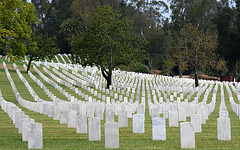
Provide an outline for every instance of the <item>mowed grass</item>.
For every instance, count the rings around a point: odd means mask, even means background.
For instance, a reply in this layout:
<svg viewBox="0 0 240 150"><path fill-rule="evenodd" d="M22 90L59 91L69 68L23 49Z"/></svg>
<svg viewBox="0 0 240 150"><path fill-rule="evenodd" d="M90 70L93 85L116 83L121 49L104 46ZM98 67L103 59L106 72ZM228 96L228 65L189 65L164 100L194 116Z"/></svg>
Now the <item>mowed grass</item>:
<svg viewBox="0 0 240 150"><path fill-rule="evenodd" d="M23 110L23 111L37 122L42 123L43 127L43 149L105 149L104 128L104 121L101 121L101 141L88 141L88 134L77 134L75 128L67 128L67 125L60 124L59 121L54 120L48 116L31 111L28 110L19 105L15 98L13 91L7 78L1 60L0 65L0 86L4 100L14 103ZM152 141L152 130L151 119L149 115L149 111L146 104L145 125L145 134L134 134L132 131L132 119L128 119L128 128L119 128L119 139L120 149L180 149L180 131L179 127L169 128L168 125L168 120L166 120L167 141ZM225 90L225 100L231 121L231 127L232 137L231 141L217 141L217 121L220 103L220 86L219 85L215 110L209 117L205 124L202 125L202 133L195 133L196 149L240 149L240 122L238 117L232 110L229 101L228 94ZM0 149L27 149L27 142L23 142L21 136L10 118L0 107ZM34 101L22 81L21 81L11 63L8 63L7 65L12 78L19 92L23 98L30 101ZM38 95L45 100L50 100L44 92L24 71L21 63L17 63L18 67L23 75ZM46 82L31 68L32 73L47 86L48 89L57 96L67 101L67 99L53 87ZM71 94L77 97L73 92L66 87L57 83ZM209 95L208 99L211 99L212 91ZM40 71L50 78L43 70ZM236 96L233 92L234 99L236 100ZM117 122L117 117L115 117L115 121ZM83 89L79 89L85 92ZM80 95L78 98L81 99ZM189 118L187 118L188 122Z"/></svg>

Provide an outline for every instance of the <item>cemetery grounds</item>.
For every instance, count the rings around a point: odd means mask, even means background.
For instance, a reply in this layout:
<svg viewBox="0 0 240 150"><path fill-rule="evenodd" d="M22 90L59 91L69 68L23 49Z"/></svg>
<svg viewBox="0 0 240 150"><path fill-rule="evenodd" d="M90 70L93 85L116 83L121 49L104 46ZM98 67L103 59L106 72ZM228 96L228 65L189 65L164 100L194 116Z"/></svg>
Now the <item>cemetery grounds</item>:
<svg viewBox="0 0 240 150"><path fill-rule="evenodd" d="M119 128L119 149L181 149L180 136L180 127L169 127L168 123L168 119L166 119L166 140L152 140L152 128L151 117L149 112L149 108L153 107L156 102L162 103L158 100L162 97L164 103L170 99L170 95L174 95L173 90L163 92L161 90L166 88L167 87L176 87L175 92L174 101L177 101L177 99L183 91L177 93L176 90L182 90L186 84L186 90L194 91L191 97L188 96L190 92L184 94L183 99L179 100L183 103L188 98L188 103L193 102L199 90L193 89L194 80L186 79L187 81L178 78L166 77L162 77L160 78L155 75L146 75L116 71L117 73L113 76L113 88L112 88L113 93L117 93L123 97L128 97L128 104L133 94L132 104L133 102L141 100L143 89L145 90L145 133L133 133L132 122L132 118L128 118L128 127ZM34 99L31 95L14 68L13 64L3 57L0 60L0 87L4 100L14 103L17 106L28 115L37 122L42 124L43 134L43 149L105 149L104 132L104 127L105 119L101 120L101 141L89 141L87 133L76 133L76 128L68 128L66 124L60 124L58 120L53 120L53 118L46 115L29 110L20 105L17 101L3 66L3 62L6 62L7 67L18 91L22 98L28 101L34 102ZM209 116L205 124L202 124L202 133L195 133L195 149L240 149L240 122L239 118L230 105L229 95L224 84L223 85L225 102L231 123L231 140L224 141L218 140L217 133L217 119L219 116L219 109L221 101L221 92L220 83L217 90L215 107L213 111ZM0 149L28 149L28 143L22 141L22 135L18 133L18 129L16 128L8 114L0 106ZM59 99L67 101L72 101L69 99L41 77L33 67L33 65L43 74L50 79L54 81L67 92L79 100L86 101L85 98L78 94L68 87L59 83L53 78L43 69L44 67L50 72L61 79L67 81L54 71L53 66L47 66L40 63L38 67L37 62L32 64L30 72L45 85L47 89ZM27 63L19 61L15 63L22 75L27 81L38 96L45 101L53 101L44 91L26 72L23 65ZM210 85L209 81L200 80L200 86L203 87L206 85L205 89L198 98L198 103L202 103L205 98L207 104L212 101L213 90L215 86L215 82L212 80L213 86L207 97L204 97L206 90ZM129 95L126 94L127 88L125 88L125 93L123 94L119 93L114 87L119 81L130 81L125 83L125 86L136 85L135 90L139 86L140 88L139 100L137 100L137 92L129 88ZM91 78L100 79L100 71L91 71L91 68L86 69L79 67L80 68L77 73L85 77L82 80ZM90 89L94 88L79 87L75 86L83 93L90 96L94 99L102 101L102 99L92 93ZM53 63L66 64L70 63L68 58L64 55L62 56L58 55L53 59ZM63 74L63 70L65 70L72 75L71 67L67 68L55 67L56 70ZM232 97L235 103L239 104L238 97L230 86L229 86L232 93ZM114 100L114 95L112 96L98 89L93 90ZM139 84L138 77L142 75L144 76L144 88L142 88L143 81ZM115 114L114 122L119 122L117 117ZM151 89L148 94L148 88L156 90L154 94ZM156 92L161 91L161 97ZM186 121L191 121L188 116ZM164 92L167 97L168 98L164 98ZM239 88L240 84L236 84ZM163 117L163 113L159 116ZM173 101L168 102L173 104Z"/></svg>

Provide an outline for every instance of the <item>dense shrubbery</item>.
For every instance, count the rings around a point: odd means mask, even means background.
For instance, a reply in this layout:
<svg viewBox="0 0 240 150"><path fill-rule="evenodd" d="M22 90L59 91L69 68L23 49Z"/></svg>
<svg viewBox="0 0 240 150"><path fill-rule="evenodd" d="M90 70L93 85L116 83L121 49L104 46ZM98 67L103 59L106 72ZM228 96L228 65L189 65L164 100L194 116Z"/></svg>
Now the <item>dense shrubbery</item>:
<svg viewBox="0 0 240 150"><path fill-rule="evenodd" d="M148 68L143 64L137 63L134 63L130 64L129 68L130 66L130 71L141 73L149 73Z"/></svg>

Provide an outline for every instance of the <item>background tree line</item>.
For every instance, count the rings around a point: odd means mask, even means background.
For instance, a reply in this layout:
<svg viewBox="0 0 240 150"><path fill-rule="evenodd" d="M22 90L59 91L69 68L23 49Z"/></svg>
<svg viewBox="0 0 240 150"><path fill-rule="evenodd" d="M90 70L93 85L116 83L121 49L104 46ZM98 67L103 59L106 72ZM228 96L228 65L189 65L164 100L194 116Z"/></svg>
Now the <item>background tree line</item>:
<svg viewBox="0 0 240 150"><path fill-rule="evenodd" d="M153 73L153 70L161 70L161 74L168 75L180 75L194 73L197 80L197 73L200 72L214 76L218 76L226 74L233 74L237 81L239 71L238 67L240 55L239 45L240 33L240 0L219 0L172 0L169 7L164 1L154 0L55 0L32 0L32 4L21 0L3 0L0 5L1 9L1 24L0 29L1 35L0 42L1 54L10 54L20 56L27 54L32 60L43 58L47 55L50 56L59 52L72 54L72 61L75 63L87 63L78 58L83 57L83 51L86 47L93 46L97 47L97 43L88 46L86 36L92 31L97 32L98 26L93 27L94 17L94 13L96 18L97 7L107 5L111 7L113 14L118 14L116 19L120 21L126 19L124 25L115 27L118 28L131 26L131 30L126 30L130 34L125 34L118 32L113 32L127 41L127 45L133 49L138 49L138 53L142 53L134 59L123 55L126 59L122 60L129 63L117 63L118 67L134 71ZM15 21L8 18L14 18L8 11L12 10L13 14L15 10L10 8L11 3L14 8L20 8L20 3L28 10L21 14L19 9L17 12L22 15L27 14L30 18L22 18L26 21L21 24L27 26L24 29L26 34L22 34L21 26L16 26L8 21ZM100 35L102 36L120 42L115 35L107 35ZM125 37L138 38L137 45ZM117 52L122 50L115 45L109 42L104 44L112 45ZM164 13L168 13L171 10L170 18L164 17ZM104 11L109 11L106 7ZM129 59L133 61L125 61ZM46 43L45 45L40 43ZM35 6L35 11L33 5Z"/></svg>

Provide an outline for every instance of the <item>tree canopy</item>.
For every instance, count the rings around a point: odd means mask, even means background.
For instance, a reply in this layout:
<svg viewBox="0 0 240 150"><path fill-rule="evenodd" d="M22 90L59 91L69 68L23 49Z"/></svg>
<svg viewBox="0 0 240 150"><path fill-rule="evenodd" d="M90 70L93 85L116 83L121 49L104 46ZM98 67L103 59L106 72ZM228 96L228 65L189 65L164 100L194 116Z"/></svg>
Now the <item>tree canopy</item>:
<svg viewBox="0 0 240 150"><path fill-rule="evenodd" d="M104 77L107 81L107 89L111 85L111 81L112 71L115 67L121 64L127 64L136 59L141 59L140 47L143 43L140 36L132 36L131 32L132 30L132 23L125 17L120 19L121 15L117 12L114 12L112 8L108 5L102 5L104 6L99 6L94 14L90 25L84 36L74 39L74 48L77 52L81 59L81 64L88 65L94 65L100 68Z"/></svg>
<svg viewBox="0 0 240 150"><path fill-rule="evenodd" d="M48 35L46 34L44 35L40 33L37 33L35 32L32 37L34 42L31 43L26 53L26 55L28 55L30 59L28 63L27 72L29 71L31 63L34 60L44 59L47 55L50 58L52 58L52 56L57 54L59 51L59 50L56 46L55 39L56 41L56 37L48 37Z"/></svg>
<svg viewBox="0 0 240 150"><path fill-rule="evenodd" d="M223 63L221 59L216 53L215 51L217 46L217 36L209 35L204 34L204 32L195 27L191 24L187 24L180 30L176 37L176 42L174 46L174 51L175 49L173 56L174 57L176 58L178 63L182 70L187 69L187 66L191 67L194 71L195 75L195 84L196 88L199 85L198 80L198 70L204 70L209 67L216 68L220 69L222 67Z"/></svg>
<svg viewBox="0 0 240 150"><path fill-rule="evenodd" d="M39 21L38 20L35 14L35 9L33 4L32 3L24 2L21 0L2 0L0 4L0 45L1 53L7 55L5 54L10 53L15 56L21 56L25 55L27 51L27 47L31 42L31 38L32 30L31 26L37 23Z"/></svg>

